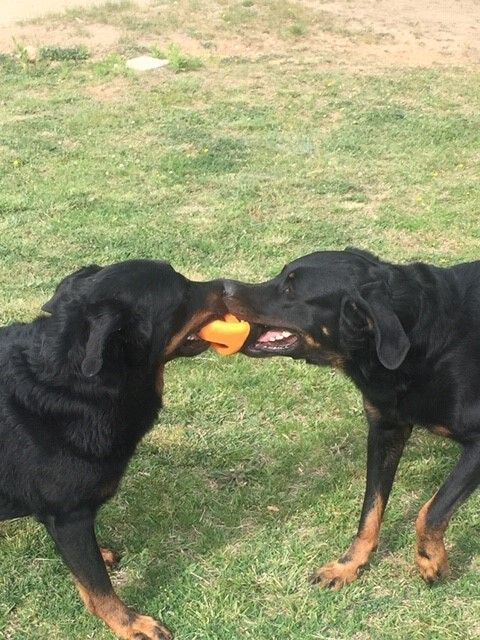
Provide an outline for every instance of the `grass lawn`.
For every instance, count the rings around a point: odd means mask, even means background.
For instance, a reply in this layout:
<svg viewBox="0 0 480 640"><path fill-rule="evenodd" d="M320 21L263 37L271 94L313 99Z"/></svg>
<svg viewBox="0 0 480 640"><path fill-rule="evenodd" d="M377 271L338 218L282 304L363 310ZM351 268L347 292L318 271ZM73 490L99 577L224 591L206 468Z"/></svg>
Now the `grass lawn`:
<svg viewBox="0 0 480 640"><path fill-rule="evenodd" d="M272 54L246 48L243 53L221 56L209 44L219 37L218 24L207 17L210 4L183 0L163 15L162 32L175 34L188 19L205 51L193 59L179 45L168 50L174 67L140 77L125 69L125 56L149 49L135 43L152 25L152 18L127 3L56 19L129 26L130 37L107 53L84 59L52 54L36 64L6 55L0 56L0 320L32 319L59 279L82 264L111 262L138 256L163 258L194 279L225 275L253 281L274 275L289 259L313 250L358 245L395 261L426 260L442 265L479 257L480 74L464 67L362 69L325 59L309 38L320 27L333 36L342 29L305 4L259 0L222 4L225 38L270 37L282 45ZM117 496L99 516L99 539L121 552L122 560L112 579L122 597L142 611L163 618L179 640L304 640L471 639L480 637L479 495L475 495L455 516L447 534L452 575L433 589L422 583L413 565L414 521L420 505L434 493L457 458L457 446L417 431L402 460L386 517L379 551L361 580L335 594L306 584L309 571L343 552L354 533L362 499L365 471L366 428L358 392L338 373L279 358L261 361L236 356L223 359L211 353L167 365L165 408L154 430L142 443ZM27 519L0 524L0 637L9 640L107 640L113 636L101 623L85 612L67 571L42 527Z"/></svg>

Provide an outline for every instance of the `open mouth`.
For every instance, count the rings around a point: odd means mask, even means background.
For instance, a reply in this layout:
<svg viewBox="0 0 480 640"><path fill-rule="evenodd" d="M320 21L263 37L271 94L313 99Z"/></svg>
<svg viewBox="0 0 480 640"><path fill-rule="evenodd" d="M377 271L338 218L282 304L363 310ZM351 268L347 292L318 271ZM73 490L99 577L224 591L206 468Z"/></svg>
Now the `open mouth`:
<svg viewBox="0 0 480 640"><path fill-rule="evenodd" d="M180 357L192 357L201 354L209 348L210 344L199 337L196 332L191 332L184 340L175 350L172 355L173 358Z"/></svg>
<svg viewBox="0 0 480 640"><path fill-rule="evenodd" d="M288 329L261 327L260 333L256 332L257 335L251 340L249 340L246 346L246 350L252 354L279 354L287 354L295 350L300 342L300 337L296 334Z"/></svg>
<svg viewBox="0 0 480 640"><path fill-rule="evenodd" d="M190 356L197 355L208 349L210 345L209 343L201 339L196 333L191 333L193 334L188 335L185 340L178 349L179 353L183 356Z"/></svg>

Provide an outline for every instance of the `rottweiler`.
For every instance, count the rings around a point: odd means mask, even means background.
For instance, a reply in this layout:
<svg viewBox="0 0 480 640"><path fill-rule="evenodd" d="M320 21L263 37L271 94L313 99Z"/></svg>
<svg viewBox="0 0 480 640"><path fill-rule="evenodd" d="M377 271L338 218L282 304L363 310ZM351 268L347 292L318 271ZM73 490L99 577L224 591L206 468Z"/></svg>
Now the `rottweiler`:
<svg viewBox="0 0 480 640"><path fill-rule="evenodd" d="M92 265L67 276L58 286L52 299L42 308L50 314L23 324L18 323L0 328L0 521L31 515L45 525L63 559L73 574L80 594L88 610L105 621L118 637L131 640L166 640L172 636L163 624L126 606L114 592L106 567L115 561L115 553L98 547L94 527L95 516L100 507L115 494L122 477L139 441L152 426L162 405L163 373L165 363L173 358L199 354L210 346L195 335L200 327L224 313L221 281L193 282L176 272L168 263L151 260L132 260L103 267Z"/></svg>
<svg viewBox="0 0 480 640"><path fill-rule="evenodd" d="M463 447L460 459L436 494L420 509L416 522L416 562L421 575L429 584L448 574L448 561L444 543L444 532L455 509L473 492L480 482L480 261L443 268L421 263L401 265L385 262L368 252L353 248L342 251L320 251L297 259L285 266L279 275L266 282L255 284L225 281L225 302L230 312L252 324L251 332L242 352L253 357L288 356L316 365L328 365L340 368L361 391L368 427L366 489L357 533L345 555L315 571L311 581L337 590L356 579L377 546L381 523L398 463L413 426L418 425L437 435L453 439Z"/></svg>

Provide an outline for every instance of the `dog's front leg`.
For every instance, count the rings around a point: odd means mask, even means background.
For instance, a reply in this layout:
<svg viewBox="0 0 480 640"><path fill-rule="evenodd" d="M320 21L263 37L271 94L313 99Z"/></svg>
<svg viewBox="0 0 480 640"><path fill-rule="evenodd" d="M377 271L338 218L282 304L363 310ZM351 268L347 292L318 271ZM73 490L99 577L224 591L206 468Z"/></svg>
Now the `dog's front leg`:
<svg viewBox="0 0 480 640"><path fill-rule="evenodd" d="M421 508L416 521L416 562L422 577L429 583L433 583L448 573L448 559L443 540L443 536L453 512L459 507L480 484L480 442L474 442L464 446L464 450L459 461L437 493Z"/></svg>
<svg viewBox="0 0 480 640"><path fill-rule="evenodd" d="M348 550L339 560L328 563L312 574L311 581L333 589L338 589L356 579L362 569L367 563L371 554L377 548L381 523L399 461L406 443L411 433L411 426L397 424L384 419L376 409L365 402L365 408L369 426L367 458L367 473L366 488L358 530Z"/></svg>
<svg viewBox="0 0 480 640"><path fill-rule="evenodd" d="M114 592L96 538L94 528L94 514L85 511L61 516L49 516L43 520L61 555L75 577L80 594L89 611L103 620L119 638L130 640L170 640L171 634L164 626L152 618L141 615L126 606Z"/></svg>

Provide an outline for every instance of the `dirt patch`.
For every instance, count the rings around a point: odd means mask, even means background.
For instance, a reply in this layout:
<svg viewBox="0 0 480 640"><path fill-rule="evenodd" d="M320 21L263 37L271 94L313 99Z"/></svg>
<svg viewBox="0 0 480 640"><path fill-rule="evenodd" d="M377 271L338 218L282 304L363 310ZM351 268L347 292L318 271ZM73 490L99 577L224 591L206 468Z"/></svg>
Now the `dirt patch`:
<svg viewBox="0 0 480 640"><path fill-rule="evenodd" d="M114 49L119 41L124 35L120 29L109 25L101 24L83 24L79 22L75 24L58 24L51 26L36 24L13 27L0 27L0 52L13 52L17 45L28 45L37 47L52 46L61 46L84 45L93 56L105 53Z"/></svg>
<svg viewBox="0 0 480 640"><path fill-rule="evenodd" d="M11 26L18 22L32 20L44 16L48 14L61 12L71 8L95 6L101 4L101 0L20 0L3 0L0 4L0 26ZM112 3L121 2L121 0L111 0Z"/></svg>
<svg viewBox="0 0 480 640"><path fill-rule="evenodd" d="M188 54L200 56L255 58L260 54L304 61L319 67L336 66L365 69L391 67L472 66L480 62L480 0L459 0L455 3L433 0L424 4L411 0L397 0L394 11L390 0L338 0L322 3L317 0L303 0L293 3L302 22L296 35L280 25L279 16L258 13L258 19L236 25L225 16L226 4L214 0L206 1L201 10L193 12L187 0L177 0L175 9L155 6L146 1L138 0L138 10L127 10L137 25L129 24L129 19L98 22L88 18L89 13L72 18L50 20L37 24L17 25L5 23L5 9L0 10L0 51L12 51L15 47L15 41L33 46L84 44L94 56L114 50L126 40L141 45L155 45L161 48L174 41ZM23 17L32 18L31 5L35 4L37 14L57 8L63 0L34 0L22 4L28 9ZM62 5L79 3L65 0ZM254 2L251 10L258 10Z"/></svg>
<svg viewBox="0 0 480 640"><path fill-rule="evenodd" d="M413 66L428 67L436 64L459 65L479 64L480 60L480 3L476 0L460 0L454 3L448 3L443 0L431 0L427 3L422 3L415 0L397 0L394 7L389 0L357 0L353 3L344 0L322 4L322 9L344 20L347 29L355 41L354 47L344 41L341 51L343 55L352 54L355 58L355 64L375 63L384 66Z"/></svg>

